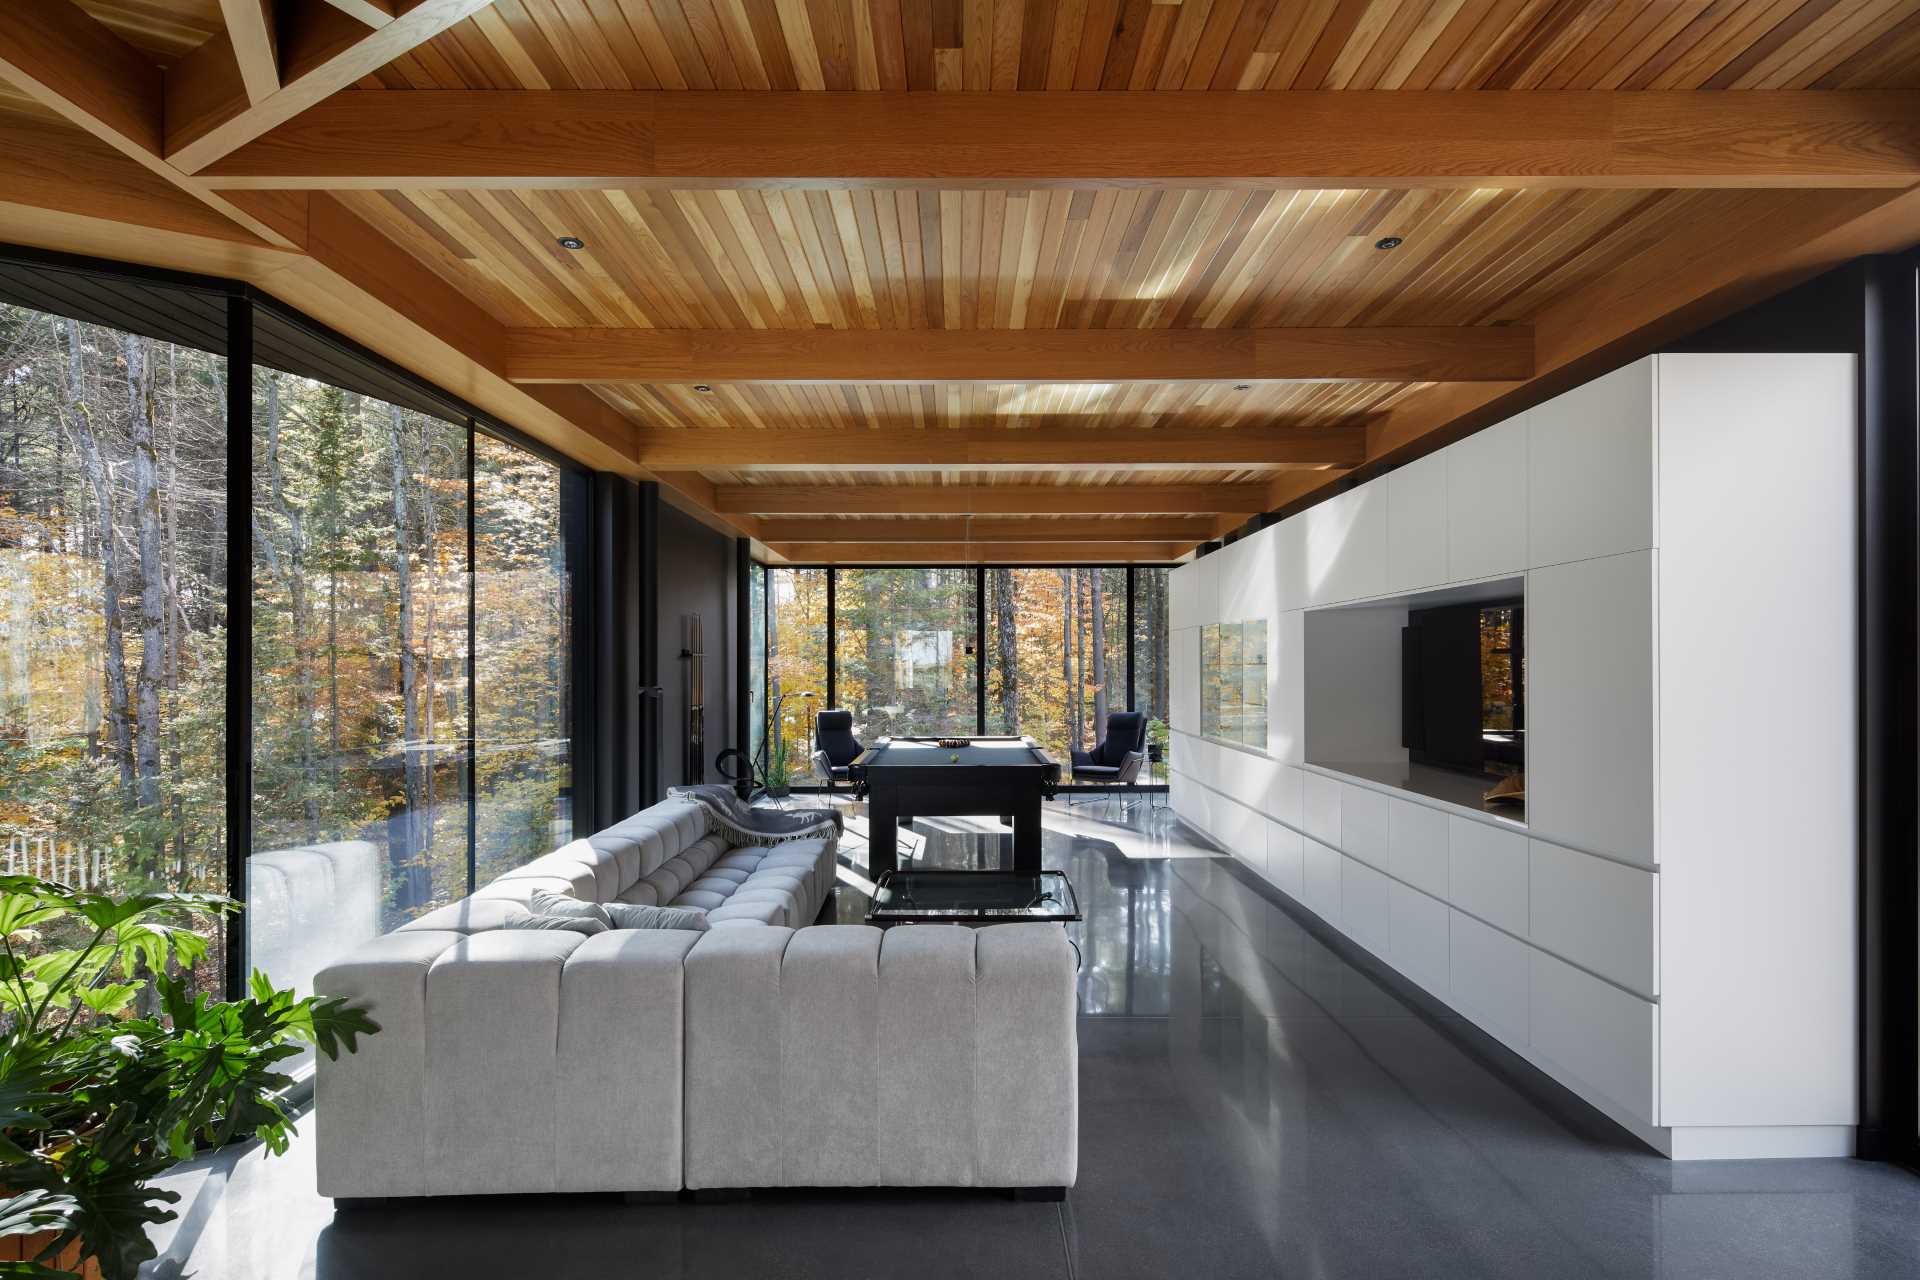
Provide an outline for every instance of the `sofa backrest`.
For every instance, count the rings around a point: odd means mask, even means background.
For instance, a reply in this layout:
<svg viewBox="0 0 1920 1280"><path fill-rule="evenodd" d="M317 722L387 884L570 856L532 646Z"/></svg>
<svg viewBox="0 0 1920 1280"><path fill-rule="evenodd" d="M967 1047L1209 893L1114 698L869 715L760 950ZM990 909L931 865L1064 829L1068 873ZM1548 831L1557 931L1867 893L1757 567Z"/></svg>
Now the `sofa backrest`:
<svg viewBox="0 0 1920 1280"><path fill-rule="evenodd" d="M693 877L674 864L710 859L721 842L711 832L711 817L703 805L670 798L602 831L574 841L507 872L467 897L417 918L403 928L412 931L444 930L470 934L499 928L506 919L521 912L535 889L545 889L596 902L623 900L665 902ZM634 892L651 878L658 887L652 893ZM661 897L658 888L674 884L673 892Z"/></svg>

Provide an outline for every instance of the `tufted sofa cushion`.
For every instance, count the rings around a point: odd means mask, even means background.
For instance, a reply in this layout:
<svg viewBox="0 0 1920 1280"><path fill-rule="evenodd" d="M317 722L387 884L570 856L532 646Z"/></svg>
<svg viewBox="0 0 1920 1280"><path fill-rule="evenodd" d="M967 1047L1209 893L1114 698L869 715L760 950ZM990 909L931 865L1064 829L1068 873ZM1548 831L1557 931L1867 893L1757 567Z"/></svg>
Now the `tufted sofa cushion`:
<svg viewBox="0 0 1920 1280"><path fill-rule="evenodd" d="M714 829L708 809L690 801L668 800L593 835L576 840L505 873L469 897L419 917L401 928L411 931L447 931L470 935L505 928L525 914L531 896L542 890L588 901L691 908L707 912L709 926L772 925L797 928L811 923L827 899L836 879L836 842L831 839L798 840L767 846L735 846Z"/></svg>

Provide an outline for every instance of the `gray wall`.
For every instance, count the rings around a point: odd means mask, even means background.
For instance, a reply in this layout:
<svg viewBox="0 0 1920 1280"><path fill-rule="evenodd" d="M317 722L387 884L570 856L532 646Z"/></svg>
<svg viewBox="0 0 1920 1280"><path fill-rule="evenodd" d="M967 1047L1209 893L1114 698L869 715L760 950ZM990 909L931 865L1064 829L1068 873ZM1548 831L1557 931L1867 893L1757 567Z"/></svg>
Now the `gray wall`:
<svg viewBox="0 0 1920 1280"><path fill-rule="evenodd" d="M661 789L684 782L685 685L687 664L678 656L684 647L684 614L698 613L702 619L705 659L706 738L702 762L705 782L720 781L713 764L716 753L735 744L735 665L743 656L735 652L735 613L737 605L733 540L664 503L659 507L657 560L658 574L659 677L662 687L658 764Z"/></svg>

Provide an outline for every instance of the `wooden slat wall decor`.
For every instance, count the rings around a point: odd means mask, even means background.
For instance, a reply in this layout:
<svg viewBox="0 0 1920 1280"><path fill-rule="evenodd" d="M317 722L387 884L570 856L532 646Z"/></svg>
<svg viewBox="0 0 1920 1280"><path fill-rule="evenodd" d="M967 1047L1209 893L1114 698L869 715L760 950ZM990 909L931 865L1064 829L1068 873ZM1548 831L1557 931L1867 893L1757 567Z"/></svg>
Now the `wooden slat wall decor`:
<svg viewBox="0 0 1920 1280"><path fill-rule="evenodd" d="M808 4L758 0L497 0L492 6L365 78L364 87L398 89L977 90L1625 89L1920 88L1920 21L1908 0L1597 0L1587 3L1512 0L1100 0L1091 4L1065 0L812 0Z"/></svg>

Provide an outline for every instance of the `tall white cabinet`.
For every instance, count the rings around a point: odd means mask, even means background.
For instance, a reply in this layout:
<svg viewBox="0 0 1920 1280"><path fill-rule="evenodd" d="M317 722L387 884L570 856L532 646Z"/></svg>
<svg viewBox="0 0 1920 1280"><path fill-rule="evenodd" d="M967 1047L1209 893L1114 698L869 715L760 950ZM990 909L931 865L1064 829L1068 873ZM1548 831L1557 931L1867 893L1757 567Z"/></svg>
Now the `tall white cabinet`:
<svg viewBox="0 0 1920 1280"><path fill-rule="evenodd" d="M1662 1151L1680 1159L1848 1154L1855 1120L1855 414L1853 358L1833 355L1663 354L1634 363L1173 572L1171 803L1181 816L1286 894ZM1398 597L1492 583L1521 583L1526 605L1527 813L1519 822L1391 786L1393 759L1310 764L1306 643L1315 612L1391 606ZM1269 726L1265 752L1199 738L1199 627L1257 617L1268 619ZM1315 740L1367 740L1329 725L1316 710Z"/></svg>

